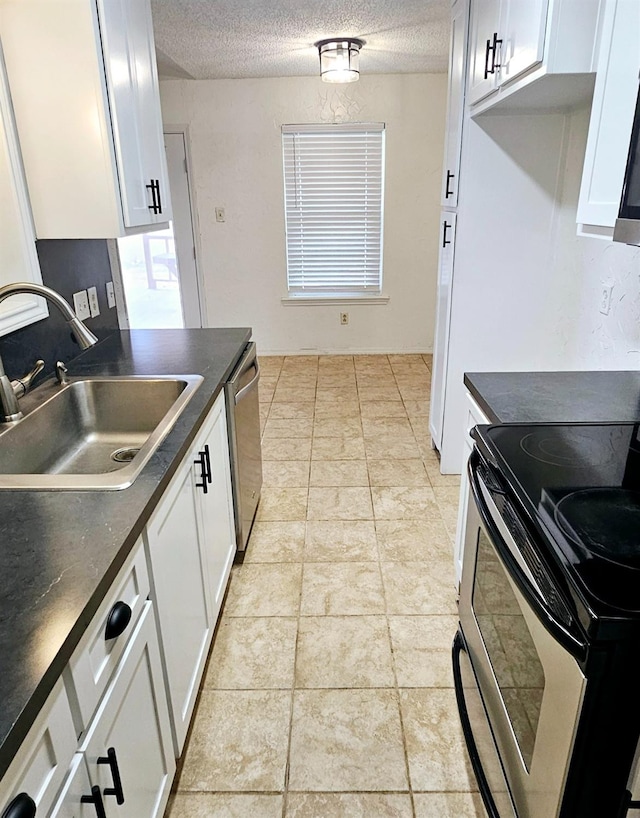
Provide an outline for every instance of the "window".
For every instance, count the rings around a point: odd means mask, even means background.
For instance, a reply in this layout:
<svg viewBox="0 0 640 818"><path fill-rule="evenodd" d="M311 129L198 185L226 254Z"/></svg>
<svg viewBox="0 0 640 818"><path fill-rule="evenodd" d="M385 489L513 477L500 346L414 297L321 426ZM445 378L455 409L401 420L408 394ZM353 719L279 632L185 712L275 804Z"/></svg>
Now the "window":
<svg viewBox="0 0 640 818"><path fill-rule="evenodd" d="M384 177L384 123L354 123L335 125L287 125L282 127L284 172L288 291L290 296L323 297L377 295L381 293Z"/></svg>

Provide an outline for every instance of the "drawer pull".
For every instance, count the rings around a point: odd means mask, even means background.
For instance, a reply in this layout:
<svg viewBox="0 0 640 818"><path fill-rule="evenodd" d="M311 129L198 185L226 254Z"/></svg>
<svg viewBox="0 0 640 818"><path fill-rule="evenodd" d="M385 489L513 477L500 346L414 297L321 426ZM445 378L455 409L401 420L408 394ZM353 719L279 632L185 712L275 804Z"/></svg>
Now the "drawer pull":
<svg viewBox="0 0 640 818"><path fill-rule="evenodd" d="M97 818L106 818L106 814L100 788L95 784L91 789L91 796L85 795L81 796L81 803L90 803L94 804Z"/></svg>
<svg viewBox="0 0 640 818"><path fill-rule="evenodd" d="M109 765L111 772L114 786L111 788L104 788L104 796L112 795L115 796L118 805L122 805L125 801L120 774L117 759L115 748L111 747L107 751L107 756L98 758L96 763Z"/></svg>
<svg viewBox="0 0 640 818"><path fill-rule="evenodd" d="M126 603L122 601L118 601L113 606L108 616L105 629L105 640L111 640L121 635L127 627L131 619L132 612L130 606Z"/></svg>
<svg viewBox="0 0 640 818"><path fill-rule="evenodd" d="M30 796L23 792L16 796L2 813L2 818L33 818L36 814L36 804Z"/></svg>

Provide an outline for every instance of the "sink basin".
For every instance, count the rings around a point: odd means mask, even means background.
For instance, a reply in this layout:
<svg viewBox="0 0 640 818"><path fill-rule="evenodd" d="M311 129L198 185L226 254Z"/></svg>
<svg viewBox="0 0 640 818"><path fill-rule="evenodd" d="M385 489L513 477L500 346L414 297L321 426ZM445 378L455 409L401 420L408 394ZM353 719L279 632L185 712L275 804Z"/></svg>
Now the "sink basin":
<svg viewBox="0 0 640 818"><path fill-rule="evenodd" d="M172 426L203 379L196 375L181 376L85 378L74 380L56 390L53 395L35 408L21 420L0 433L0 489L99 490L117 490L130 486Z"/></svg>

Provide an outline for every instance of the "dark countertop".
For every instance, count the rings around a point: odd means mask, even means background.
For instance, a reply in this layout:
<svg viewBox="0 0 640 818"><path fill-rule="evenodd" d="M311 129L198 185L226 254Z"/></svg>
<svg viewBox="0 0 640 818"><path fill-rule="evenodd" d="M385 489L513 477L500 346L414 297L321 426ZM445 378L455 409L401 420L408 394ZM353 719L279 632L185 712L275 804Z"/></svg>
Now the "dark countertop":
<svg viewBox="0 0 640 818"><path fill-rule="evenodd" d="M130 375L199 374L205 378L170 431L130 488L119 491L30 491L0 490L0 541L3 553L0 580L0 778L8 766L135 543L252 334L250 328L184 330L142 330L115 333L69 363L69 375Z"/></svg>
<svg viewBox="0 0 640 818"><path fill-rule="evenodd" d="M640 422L640 371L573 371L568 372L529 372L465 373L464 384L492 423L575 422Z"/></svg>

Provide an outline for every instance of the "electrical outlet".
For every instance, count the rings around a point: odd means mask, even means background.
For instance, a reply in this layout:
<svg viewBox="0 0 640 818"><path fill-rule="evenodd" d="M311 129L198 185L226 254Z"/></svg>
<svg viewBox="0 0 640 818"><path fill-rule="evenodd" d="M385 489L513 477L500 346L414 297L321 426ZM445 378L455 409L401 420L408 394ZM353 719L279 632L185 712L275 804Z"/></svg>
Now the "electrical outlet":
<svg viewBox="0 0 640 818"><path fill-rule="evenodd" d="M94 286L87 290L90 312L92 317L96 317L100 315L100 311L97 292L97 288Z"/></svg>
<svg viewBox="0 0 640 818"><path fill-rule="evenodd" d="M82 290L73 294L74 310L77 317L81 320L88 319L91 315L89 304L88 295L86 290Z"/></svg>
<svg viewBox="0 0 640 818"><path fill-rule="evenodd" d="M215 214L216 222L225 222L225 209L222 207L216 207L215 210Z"/></svg>
<svg viewBox="0 0 640 818"><path fill-rule="evenodd" d="M611 306L612 294L613 285L602 284L599 311L604 315L608 315L610 311Z"/></svg>
<svg viewBox="0 0 640 818"><path fill-rule="evenodd" d="M347 312L341 312L340 315L340 321L341 325L347 325L349 322L349 313Z"/></svg>
<svg viewBox="0 0 640 818"><path fill-rule="evenodd" d="M116 304L115 294L113 280L106 283L107 304L109 309L114 308Z"/></svg>

